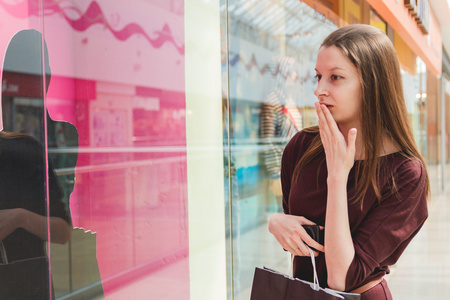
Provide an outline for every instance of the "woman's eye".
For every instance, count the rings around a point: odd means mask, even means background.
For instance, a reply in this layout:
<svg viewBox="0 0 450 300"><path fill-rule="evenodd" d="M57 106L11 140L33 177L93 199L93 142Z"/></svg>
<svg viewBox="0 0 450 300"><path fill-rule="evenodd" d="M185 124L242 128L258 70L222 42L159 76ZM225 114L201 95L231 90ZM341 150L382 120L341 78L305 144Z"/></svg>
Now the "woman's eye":
<svg viewBox="0 0 450 300"><path fill-rule="evenodd" d="M316 74L315 76L315 80L316 78L319 82L322 77L322 75L318 74Z"/></svg>
<svg viewBox="0 0 450 300"><path fill-rule="evenodd" d="M342 76L336 75L332 75L331 78L333 80L338 80L342 78Z"/></svg>

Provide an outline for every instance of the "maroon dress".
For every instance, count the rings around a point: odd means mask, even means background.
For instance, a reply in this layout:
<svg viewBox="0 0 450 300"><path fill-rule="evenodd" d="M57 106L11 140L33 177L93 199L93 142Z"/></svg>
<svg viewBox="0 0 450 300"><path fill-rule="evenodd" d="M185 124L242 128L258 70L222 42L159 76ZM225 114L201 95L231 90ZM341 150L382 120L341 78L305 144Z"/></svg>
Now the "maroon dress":
<svg viewBox="0 0 450 300"><path fill-rule="evenodd" d="M389 266L395 264L406 247L422 226L428 216L426 196L426 175L424 167L418 159L406 157L399 152L380 157L379 161L380 167L378 182L381 195L381 201L377 200L374 190L370 185L364 199L362 210L360 204L348 204L349 220L355 252L353 260L349 268L346 279L346 291L351 291L367 283L380 278L389 273ZM283 194L283 207L286 214L302 216L324 227L327 201L327 173L326 164L323 160L324 156L318 157L305 166L298 181L292 180L294 170L297 163L312 142L314 134L302 132L296 134L287 145L283 154L281 173L281 178ZM295 257L294 264L294 273L295 277L309 281L313 280L312 269L310 257ZM390 293L385 281L362 295L362 299L391 299ZM316 265L321 286L327 287L327 273L324 254L320 253L316 260ZM361 162L357 160L349 175L347 189L349 199L354 195L355 177L355 166Z"/></svg>

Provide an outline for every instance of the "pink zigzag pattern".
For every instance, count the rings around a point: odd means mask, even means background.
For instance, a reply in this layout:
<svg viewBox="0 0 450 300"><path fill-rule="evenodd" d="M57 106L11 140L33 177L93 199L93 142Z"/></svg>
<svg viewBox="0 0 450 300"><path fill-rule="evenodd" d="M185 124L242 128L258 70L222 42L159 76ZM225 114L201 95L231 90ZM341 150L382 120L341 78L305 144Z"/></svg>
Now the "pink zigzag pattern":
<svg viewBox="0 0 450 300"><path fill-rule="evenodd" d="M72 27L73 28L78 31L84 31L96 24L103 24L118 40L123 41L128 39L133 35L138 34L142 35L154 48L159 48L166 43L171 43L181 55L184 55L184 45L178 45L175 40L168 25L166 23L161 30L152 32L157 36L152 39L138 23L130 23L120 30L115 30L106 19L101 8L96 1L92 1L84 14L74 7L63 8L58 5L57 1L53 0L44 0L44 15L61 14ZM0 4L9 14L17 18L26 18L32 15L38 16L42 14L41 8L39 4L39 0L32 0L30 1L24 1L17 4L8 4L1 1ZM77 19L72 19L66 14L66 10L70 10L78 12L81 16Z"/></svg>
<svg viewBox="0 0 450 300"><path fill-rule="evenodd" d="M261 68L254 53L253 52L249 63L239 54L234 54L233 58L230 53L229 62L230 66L234 66L240 62L245 68L248 71L255 69L263 76L267 73L274 77L281 76L285 80L293 74L289 71L283 74L280 63L277 63L275 70L271 71L269 64L265 63ZM306 74L303 78L304 83L308 81L315 83L315 78L313 74L308 70ZM226 64L226 59L222 59L222 64ZM301 82L301 77L299 76L296 81Z"/></svg>

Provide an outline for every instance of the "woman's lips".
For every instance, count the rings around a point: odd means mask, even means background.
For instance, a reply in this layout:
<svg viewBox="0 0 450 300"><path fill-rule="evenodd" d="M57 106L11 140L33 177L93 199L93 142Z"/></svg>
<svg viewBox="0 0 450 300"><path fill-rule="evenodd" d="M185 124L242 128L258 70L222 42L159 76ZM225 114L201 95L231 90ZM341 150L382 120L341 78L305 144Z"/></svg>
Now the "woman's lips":
<svg viewBox="0 0 450 300"><path fill-rule="evenodd" d="M320 105L325 106L329 109L333 108L335 106L328 104L324 103L320 103Z"/></svg>

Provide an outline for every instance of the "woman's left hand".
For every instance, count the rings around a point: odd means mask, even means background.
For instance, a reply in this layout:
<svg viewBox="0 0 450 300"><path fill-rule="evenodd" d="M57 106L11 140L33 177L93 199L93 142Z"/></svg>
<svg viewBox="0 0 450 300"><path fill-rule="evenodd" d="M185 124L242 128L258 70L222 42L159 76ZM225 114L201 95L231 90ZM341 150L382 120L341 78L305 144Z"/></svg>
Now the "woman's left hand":
<svg viewBox="0 0 450 300"><path fill-rule="evenodd" d="M346 141L344 136L340 130L332 115L326 106L316 102L316 108L319 119L319 127L321 140L325 151L328 174L328 177L341 176L347 176L354 164L355 158L357 129L355 128L350 129L348 133L348 141Z"/></svg>

